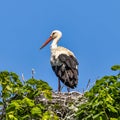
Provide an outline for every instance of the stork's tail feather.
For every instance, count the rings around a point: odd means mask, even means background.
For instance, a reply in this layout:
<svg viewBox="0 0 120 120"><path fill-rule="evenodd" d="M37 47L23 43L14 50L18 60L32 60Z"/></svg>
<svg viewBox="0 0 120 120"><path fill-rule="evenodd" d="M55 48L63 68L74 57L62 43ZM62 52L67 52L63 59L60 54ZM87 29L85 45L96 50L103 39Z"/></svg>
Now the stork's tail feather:
<svg viewBox="0 0 120 120"><path fill-rule="evenodd" d="M58 76L62 82L67 86L71 88L74 89L77 85L78 84L78 77L77 77L77 74L73 74L76 73L76 72L73 73L71 70L66 70L63 74L62 76ZM74 71L76 71L74 70Z"/></svg>

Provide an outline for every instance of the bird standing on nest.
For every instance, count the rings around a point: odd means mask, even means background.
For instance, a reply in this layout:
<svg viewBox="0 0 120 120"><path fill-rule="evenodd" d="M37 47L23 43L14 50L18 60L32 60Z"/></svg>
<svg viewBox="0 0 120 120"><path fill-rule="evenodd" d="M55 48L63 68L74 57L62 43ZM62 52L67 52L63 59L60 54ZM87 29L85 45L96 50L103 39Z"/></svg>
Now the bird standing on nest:
<svg viewBox="0 0 120 120"><path fill-rule="evenodd" d="M57 46L58 41L59 41L62 36L62 33L60 31L56 30L54 30L51 34L47 41L39 48L41 49L47 45L50 41L52 41L51 48L51 58L50 60L52 68L58 78L58 92L60 92L61 88L60 79L68 88L68 92L70 87L71 88L73 89L77 86L78 82L78 62L74 54L69 50L63 47L59 46Z"/></svg>

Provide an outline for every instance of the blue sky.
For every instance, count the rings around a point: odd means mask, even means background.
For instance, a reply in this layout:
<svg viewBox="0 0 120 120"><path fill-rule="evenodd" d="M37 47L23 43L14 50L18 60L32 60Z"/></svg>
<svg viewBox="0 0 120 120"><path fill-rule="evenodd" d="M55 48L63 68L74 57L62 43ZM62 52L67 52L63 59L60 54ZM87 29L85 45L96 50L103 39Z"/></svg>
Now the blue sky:
<svg viewBox="0 0 120 120"><path fill-rule="evenodd" d="M57 88L57 78L53 72L51 68L50 61L50 44L42 50L39 50L40 47L45 41L53 30L57 29L62 31L63 36L59 43L60 46L63 46L73 51L75 54L79 62L79 83L76 89L82 91L86 86L88 80L91 79L91 84L95 83L95 80L105 75L115 74L115 72L111 71L110 67L115 64L120 64L120 28L120 1L118 0L73 0L46 0L42 1L38 0L21 0L19 1L13 0L0 1L0 2L0 71L6 70L16 72L20 77L23 72L25 79L31 78L31 69L34 68L36 73L35 74L35 78L40 79L47 81L54 90L58 89Z"/></svg>

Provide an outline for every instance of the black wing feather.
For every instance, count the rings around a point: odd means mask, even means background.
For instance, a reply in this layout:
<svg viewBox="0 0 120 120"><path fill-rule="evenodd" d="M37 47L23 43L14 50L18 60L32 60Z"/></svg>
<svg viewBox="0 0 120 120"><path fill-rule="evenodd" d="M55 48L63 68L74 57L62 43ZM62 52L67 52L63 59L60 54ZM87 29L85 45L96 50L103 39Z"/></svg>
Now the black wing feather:
<svg viewBox="0 0 120 120"><path fill-rule="evenodd" d="M76 67L78 64L77 59L73 56L67 56L66 54L62 54L58 56L59 61L61 64L59 66L55 65L57 66L52 66L52 67L56 74L63 83L67 86L71 88L73 88L77 86L78 80L78 69Z"/></svg>

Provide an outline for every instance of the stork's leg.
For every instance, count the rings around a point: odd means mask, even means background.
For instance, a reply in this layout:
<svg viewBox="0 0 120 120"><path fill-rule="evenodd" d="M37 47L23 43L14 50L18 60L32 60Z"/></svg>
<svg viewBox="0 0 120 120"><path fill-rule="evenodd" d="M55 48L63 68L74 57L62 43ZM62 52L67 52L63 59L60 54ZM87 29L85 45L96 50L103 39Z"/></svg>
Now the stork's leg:
<svg viewBox="0 0 120 120"><path fill-rule="evenodd" d="M70 87L67 87L68 94L70 91Z"/></svg>
<svg viewBox="0 0 120 120"><path fill-rule="evenodd" d="M62 91L61 90L61 85L59 77L58 79L58 92Z"/></svg>

